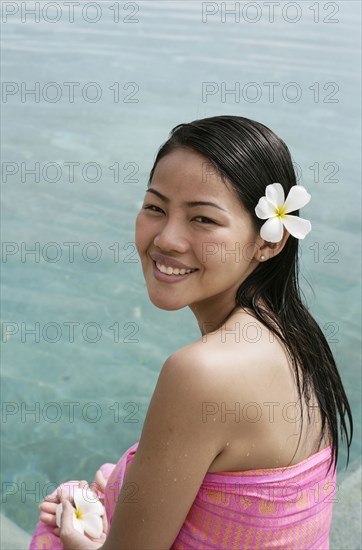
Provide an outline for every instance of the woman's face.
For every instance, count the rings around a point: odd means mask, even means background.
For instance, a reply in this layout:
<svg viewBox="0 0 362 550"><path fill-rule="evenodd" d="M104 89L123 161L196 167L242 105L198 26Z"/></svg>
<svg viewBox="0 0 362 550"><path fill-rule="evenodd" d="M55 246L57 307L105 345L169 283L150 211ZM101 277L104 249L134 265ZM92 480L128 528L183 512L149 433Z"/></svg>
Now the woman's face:
<svg viewBox="0 0 362 550"><path fill-rule="evenodd" d="M251 216L240 203L230 185L225 184L207 159L191 149L179 148L168 154L159 161L155 169L151 184L146 193L142 207L136 218L136 234L135 239L150 299L155 306L165 310L177 310L189 305L199 322L218 323L235 305L236 290L257 265L255 259L257 251L256 241L257 235L253 227ZM186 275L160 273L153 258L168 268L173 260L196 270ZM195 204L198 202L207 202L212 204Z"/></svg>

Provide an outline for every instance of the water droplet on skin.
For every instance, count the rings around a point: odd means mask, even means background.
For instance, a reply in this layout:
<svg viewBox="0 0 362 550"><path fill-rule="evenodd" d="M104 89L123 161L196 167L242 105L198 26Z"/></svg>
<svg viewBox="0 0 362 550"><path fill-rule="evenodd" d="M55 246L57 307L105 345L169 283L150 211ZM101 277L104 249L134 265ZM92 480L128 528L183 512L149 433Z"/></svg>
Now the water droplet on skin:
<svg viewBox="0 0 362 550"><path fill-rule="evenodd" d="M174 478L174 482L178 481L177 480L177 478Z"/></svg>
<svg viewBox="0 0 362 550"><path fill-rule="evenodd" d="M142 520L143 523L145 521L143 517Z"/></svg>
<svg viewBox="0 0 362 550"><path fill-rule="evenodd" d="M215 422L216 421L216 417L212 419L214 420L213 421Z"/></svg>
<svg viewBox="0 0 362 550"><path fill-rule="evenodd" d="M250 454L250 452L248 452L247 451L246 456L249 456Z"/></svg>
<svg viewBox="0 0 362 550"><path fill-rule="evenodd" d="M186 457L189 455L185 454L183 455Z"/></svg>
<svg viewBox="0 0 362 550"><path fill-rule="evenodd" d="M228 442L227 441L226 446L229 446L230 443Z"/></svg>

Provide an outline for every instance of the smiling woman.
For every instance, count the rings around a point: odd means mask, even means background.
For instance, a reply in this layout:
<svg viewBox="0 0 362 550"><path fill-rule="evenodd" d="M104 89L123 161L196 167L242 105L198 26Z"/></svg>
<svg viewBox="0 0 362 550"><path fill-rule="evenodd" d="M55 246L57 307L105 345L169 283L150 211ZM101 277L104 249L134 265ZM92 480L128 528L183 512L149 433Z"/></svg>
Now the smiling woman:
<svg viewBox="0 0 362 550"><path fill-rule="evenodd" d="M104 464L97 473L94 486L105 507L102 536L93 540L73 529L74 510L65 502L62 490L41 504L41 516L30 548L125 549L188 549L329 548L329 531L336 485L339 428L350 446L353 428L350 408L333 356L322 331L301 300L298 279L298 243L311 229L310 221L299 218L299 209L311 199L305 188L297 185L289 150L283 141L264 125L246 118L224 115L178 125L158 151L135 227L135 240L150 300L159 309L174 311L188 306L197 319L202 338L174 352L162 366L139 441L127 450L116 465ZM55 526L56 509L61 500L64 506L60 529ZM85 482L69 482L69 486L86 488ZM348 435L346 414L351 428Z"/></svg>
<svg viewBox="0 0 362 550"><path fill-rule="evenodd" d="M198 153L186 148L177 148L160 159L153 173L151 186L147 189L144 202L136 221L136 245L141 261L149 296L153 304L162 309L177 310L188 305L197 317L200 328L206 323L219 324L229 312L234 303L237 287L255 268L258 263L244 253L256 241L257 233L252 223L252 217L244 208L229 185L224 185L219 174L206 165L206 159ZM195 270L181 277L173 274L172 267ZM236 262L234 253L224 254L222 250L234 251L236 243L242 252ZM172 285L172 293L168 288L167 283L177 283Z"/></svg>

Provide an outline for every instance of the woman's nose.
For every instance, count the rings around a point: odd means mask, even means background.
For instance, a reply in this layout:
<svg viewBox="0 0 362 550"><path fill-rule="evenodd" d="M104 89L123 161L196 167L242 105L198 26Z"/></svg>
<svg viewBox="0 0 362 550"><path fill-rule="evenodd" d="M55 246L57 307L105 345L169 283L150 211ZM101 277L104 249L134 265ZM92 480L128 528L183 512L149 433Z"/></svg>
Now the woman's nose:
<svg viewBox="0 0 362 550"><path fill-rule="evenodd" d="M180 223L174 222L169 221L163 225L162 229L158 232L154 239L154 245L165 251L171 250L175 250L179 252L184 252L187 248L187 241L185 237L185 230Z"/></svg>

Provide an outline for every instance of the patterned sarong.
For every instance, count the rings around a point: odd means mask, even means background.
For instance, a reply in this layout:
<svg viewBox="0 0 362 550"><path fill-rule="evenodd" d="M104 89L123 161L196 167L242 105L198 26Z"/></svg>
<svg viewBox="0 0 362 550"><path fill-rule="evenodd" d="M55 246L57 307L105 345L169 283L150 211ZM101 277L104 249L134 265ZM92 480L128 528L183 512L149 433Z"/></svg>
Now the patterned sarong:
<svg viewBox="0 0 362 550"><path fill-rule="evenodd" d="M283 550L329 550L329 535L333 504L336 499L336 475L332 466L327 476L328 467L331 454L331 445L297 464L287 467L249 470L233 472L206 473L203 482L181 529L170 550L262 550L274 549ZM124 478L137 450L137 441L122 456L116 465L104 464L101 468L107 482L104 497L104 501L107 517L110 524ZM39 521L31 542L30 550L50 549L54 550L63 549L60 539L54 535L52 529ZM68 482L68 488L72 486L75 482Z"/></svg>

